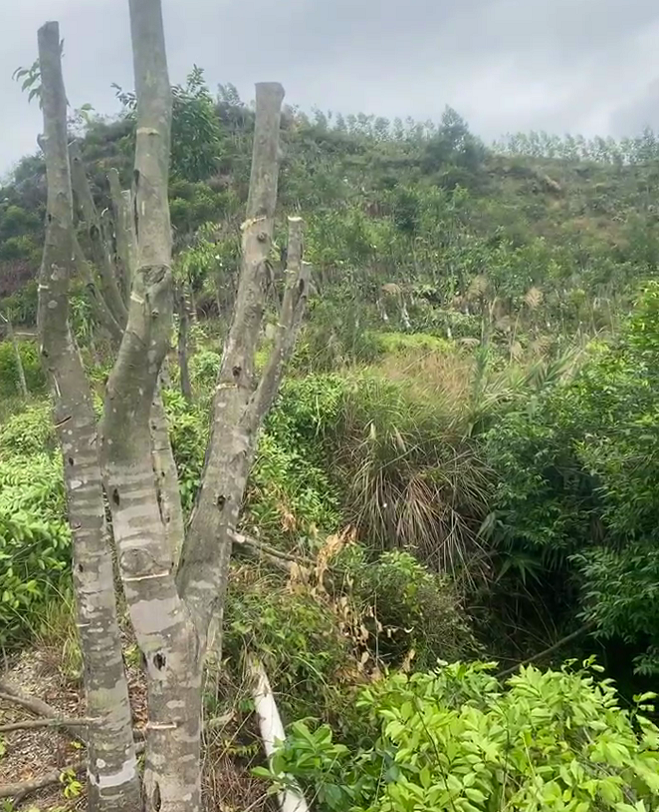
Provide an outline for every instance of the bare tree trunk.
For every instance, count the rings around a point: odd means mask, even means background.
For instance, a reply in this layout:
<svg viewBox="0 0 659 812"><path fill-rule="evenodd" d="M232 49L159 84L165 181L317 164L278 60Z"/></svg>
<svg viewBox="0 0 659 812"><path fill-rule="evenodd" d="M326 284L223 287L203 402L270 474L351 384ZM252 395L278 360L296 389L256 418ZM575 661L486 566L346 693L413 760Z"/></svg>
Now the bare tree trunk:
<svg viewBox="0 0 659 812"><path fill-rule="evenodd" d="M150 415L156 393L159 370L168 350L172 319L171 234L167 193L171 116L171 95L166 59L160 0L129 0L137 101L137 127L135 168L135 231L137 238L137 258L127 326L108 385L103 418L102 459L123 583L136 637L146 661L149 716L147 731L144 794L148 812L195 812L199 809L201 790L200 732L201 716L201 665L199 639L187 610L176 589L170 543L161 514L151 460Z"/></svg>
<svg viewBox="0 0 659 812"><path fill-rule="evenodd" d="M116 251L116 261L115 266L119 266L120 270L121 286L125 303L128 307L132 285L132 278L135 266L137 242L135 233L134 210L134 202L131 190L121 190L119 175L117 169L111 169L108 175L113 205Z"/></svg>
<svg viewBox="0 0 659 812"><path fill-rule="evenodd" d="M101 279L103 295L111 313L120 325L125 325L127 316L127 309L121 294L118 282L118 274L114 261L109 237L107 220L100 216L93 199L78 144L74 142L70 145L71 175L76 198L90 242L93 260Z"/></svg>
<svg viewBox="0 0 659 812"><path fill-rule="evenodd" d="M189 322L188 308L183 286L177 293L177 299L179 319L179 324L177 340L177 350L179 366L181 391L186 401L191 404L193 398L188 361L188 344Z"/></svg>
<svg viewBox="0 0 659 812"><path fill-rule="evenodd" d="M76 345L68 325L68 289L74 250L71 188L67 147L66 98L61 69L59 27L57 23L47 23L38 32L45 134L44 143L48 184L47 227L39 290L39 330L43 365L50 379L55 406L56 424L62 451L74 556L73 573L77 604L78 624L83 661L88 714L104 721L90 727L88 746L89 808L101 812L131 812L141 807L140 792L128 694L116 610L111 552L108 542L99 463L95 418L90 390Z"/></svg>

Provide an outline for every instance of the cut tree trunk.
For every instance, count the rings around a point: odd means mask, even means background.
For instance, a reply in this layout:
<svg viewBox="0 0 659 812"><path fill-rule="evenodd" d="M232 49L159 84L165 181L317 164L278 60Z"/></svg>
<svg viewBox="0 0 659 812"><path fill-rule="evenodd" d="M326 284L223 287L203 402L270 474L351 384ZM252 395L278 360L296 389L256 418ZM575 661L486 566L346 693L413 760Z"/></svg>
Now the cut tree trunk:
<svg viewBox="0 0 659 812"><path fill-rule="evenodd" d="M63 466L73 544L73 575L77 606L77 618L83 662L88 715L103 720L89 729L88 745L89 809L101 812L130 812L141 807L140 791L127 686L124 669L115 600L112 559L106 528L95 419L90 389L68 322L68 287L73 268L74 243L71 188L67 147L66 100L61 68L59 28L58 23L47 23L38 32L44 124L44 141L48 186L46 239L40 276L38 317L42 362L51 384L55 408L55 421L63 457Z"/></svg>
<svg viewBox="0 0 659 812"><path fill-rule="evenodd" d="M171 232L168 203L168 174L171 118L171 94L166 58L160 0L129 0L137 101L136 153L134 174L135 226L137 254L127 325L107 388L102 427L102 461L122 580L137 642L145 658L148 698L144 795L147 812L198 812L201 793L201 661L199 639L186 607L178 593L174 578L171 541L165 528L151 461L150 416L157 388L160 369L168 350L172 317Z"/></svg>

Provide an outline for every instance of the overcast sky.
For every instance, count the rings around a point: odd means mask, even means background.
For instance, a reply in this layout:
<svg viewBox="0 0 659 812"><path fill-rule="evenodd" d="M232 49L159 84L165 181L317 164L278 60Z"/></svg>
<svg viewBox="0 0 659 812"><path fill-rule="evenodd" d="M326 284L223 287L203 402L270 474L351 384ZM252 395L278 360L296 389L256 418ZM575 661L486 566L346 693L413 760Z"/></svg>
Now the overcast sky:
<svg viewBox="0 0 659 812"><path fill-rule="evenodd" d="M393 117L438 118L447 103L456 108L469 122L473 131L489 141L508 131L543 129L554 132L612 135L635 134L647 124L659 129L659 4L654 0L163 0L171 79L181 82L194 62L204 68L210 85L233 81L245 99L251 99L253 82L276 79L285 85L288 103L349 113L360 111ZM89 102L103 114L117 110L111 83L133 87L127 0L0 0L0 29L4 35L0 55L0 173L25 153L34 151L41 117L35 101L30 105L10 75L18 65L29 65L36 57L36 29L47 20L59 20L65 43L65 72L69 101L75 108Z"/></svg>

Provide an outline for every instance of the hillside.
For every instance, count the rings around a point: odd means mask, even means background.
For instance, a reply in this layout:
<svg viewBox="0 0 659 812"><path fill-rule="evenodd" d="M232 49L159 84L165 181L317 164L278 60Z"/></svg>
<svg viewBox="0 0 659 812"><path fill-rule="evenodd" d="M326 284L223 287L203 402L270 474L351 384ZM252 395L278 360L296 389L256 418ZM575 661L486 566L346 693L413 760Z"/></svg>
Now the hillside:
<svg viewBox="0 0 659 812"><path fill-rule="evenodd" d="M659 142L651 133L620 143L529 134L487 148L450 108L437 125L286 110L282 120L278 209L268 268L268 304L254 359L260 372L272 356L287 254L286 216L296 212L305 219L304 256L311 263L312 295L285 379L258 436L258 448L244 494L224 619L223 659L209 663L204 692L205 798L209 809L273 809L272 790L293 775L320 812L401 812L408 809L488 810L495 796L510 809L643 809L657 804L657 734L649 702L659 674L659 473L655 464L659 446L659 283ZM0 682L0 717L7 725L17 717L2 681L21 682L61 712L83 714L82 665L73 609L71 540L62 462L36 342L37 276L43 248L46 195L44 160L37 155L23 159L0 198L0 643L7 656ZM214 97L198 68L175 90L170 198L177 316L162 379L162 396L185 520L190 522L202 479L213 401L240 270L240 235L249 185L254 113L229 84ZM71 116L80 255L69 298L71 321L99 416L118 347L98 308L102 261L79 186L85 175L111 252L120 253L107 174L116 169L122 188L130 186L135 135L135 98L118 89L126 110L117 121L83 108ZM48 768L65 776L36 800L44 810L78 805L82 794L65 729L49 752L47 730L9 731L0 741L0 785ZM290 738L277 761L265 766L246 673L250 655L260 659L273 686ZM136 730L143 736L146 670L121 598L121 633ZM593 653L618 687L600 681Z"/></svg>

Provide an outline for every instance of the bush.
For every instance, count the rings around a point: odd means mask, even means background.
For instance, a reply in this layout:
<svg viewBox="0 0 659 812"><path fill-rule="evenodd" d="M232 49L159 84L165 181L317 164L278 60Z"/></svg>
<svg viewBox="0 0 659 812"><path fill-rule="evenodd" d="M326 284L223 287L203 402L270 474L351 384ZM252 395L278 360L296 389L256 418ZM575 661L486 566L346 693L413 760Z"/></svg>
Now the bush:
<svg viewBox="0 0 659 812"><path fill-rule="evenodd" d="M44 609L69 586L70 548L70 531L66 520L65 501L60 462L41 452L29 458L21 457L21 465L16 465L16 459L9 459L0 463L0 646L18 644L39 630Z"/></svg>
<svg viewBox="0 0 659 812"><path fill-rule="evenodd" d="M209 419L207 411L201 403L189 404L178 390L163 390L163 399L168 420L170 440L177 469L179 485L183 509L188 515L192 509L200 484L209 429Z"/></svg>
<svg viewBox="0 0 659 812"><path fill-rule="evenodd" d="M536 600L540 596L554 619L557 610L572 618L578 610L594 623L602 637L619 638L639 648L636 668L647 675L659 672L659 616L655 598L659 576L657 549L659 518L659 479L655 462L659 451L656 417L659 410L659 375L656 368L659 345L659 285L652 283L640 298L619 342L592 345L585 362L572 380L551 386L522 409L516 408L488 433L485 447L486 457L498 476L498 485L486 529L499 554L498 571L508 579L501 585L509 594L525 593ZM529 591L531 580L537 584Z"/></svg>
<svg viewBox="0 0 659 812"><path fill-rule="evenodd" d="M47 401L29 405L24 410L13 415L0 425L0 460L16 455L24 457L54 449L54 429L51 416L50 403Z"/></svg>
<svg viewBox="0 0 659 812"><path fill-rule="evenodd" d="M340 709L339 702L341 670L346 668L350 660L350 648L348 642L341 634L333 614L304 587L292 588L274 577L262 577L251 568L234 573L226 604L224 647L234 668L241 663L243 653L247 650L259 657L263 663L284 714L290 720L318 713L325 719L335 718Z"/></svg>
<svg viewBox="0 0 659 812"><path fill-rule="evenodd" d="M426 674L395 674L362 692L358 702L365 728L369 724L376 743L352 751L333 740L331 728L325 725L312 732L303 722L293 726L288 740L273 760L271 770L257 770L280 786L286 783L284 772L303 783L318 799L320 810L367 812L459 810L463 812L489 812L494 809L525 810L632 811L655 808L659 799L659 729L643 714L648 705L640 704L631 712L619 708L615 689L607 679L596 683L585 663L584 670L572 674L566 669L542 672L531 666L509 680L505 689L488 672L493 665L456 663ZM641 704L654 695L638 697Z"/></svg>
<svg viewBox="0 0 659 812"><path fill-rule="evenodd" d="M14 349L10 341L1 341L0 346L0 397L9 397L20 392L19 375ZM43 391L45 387L45 380L43 375L36 345L32 342L20 341L19 350L24 371L28 390L32 394L37 394Z"/></svg>
<svg viewBox="0 0 659 812"><path fill-rule="evenodd" d="M401 551L387 552L372 561L363 546L352 544L345 548L334 561L331 573L335 591L339 593L348 589L346 595L351 604L355 605L369 635L366 641L375 659L391 666L422 670L435 667L438 660L454 661L475 653L477 646L469 628L455 585L447 578L431 572L408 553Z"/></svg>

